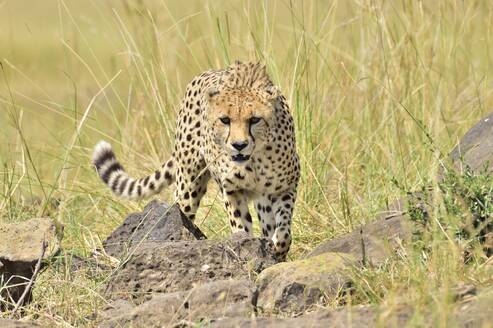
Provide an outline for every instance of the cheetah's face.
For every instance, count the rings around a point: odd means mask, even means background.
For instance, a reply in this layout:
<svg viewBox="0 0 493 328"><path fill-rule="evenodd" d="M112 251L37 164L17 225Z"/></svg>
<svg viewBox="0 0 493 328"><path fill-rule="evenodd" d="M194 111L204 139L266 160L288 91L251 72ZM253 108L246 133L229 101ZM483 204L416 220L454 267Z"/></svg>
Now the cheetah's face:
<svg viewBox="0 0 493 328"><path fill-rule="evenodd" d="M266 91L234 89L225 89L218 91L214 89L207 92L209 106L207 114L208 123L212 130L214 142L222 149L223 154L230 156L232 161L238 164L246 163L255 152L262 151L267 144L269 144L271 137L271 129L275 126L274 121L275 117L274 112L275 101L277 100L277 90L273 89Z"/></svg>

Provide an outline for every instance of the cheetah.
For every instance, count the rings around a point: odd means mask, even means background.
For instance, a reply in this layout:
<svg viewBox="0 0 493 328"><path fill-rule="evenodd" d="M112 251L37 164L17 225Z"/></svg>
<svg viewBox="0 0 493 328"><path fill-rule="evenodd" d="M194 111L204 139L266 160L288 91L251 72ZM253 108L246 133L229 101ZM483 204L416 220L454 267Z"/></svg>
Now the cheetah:
<svg viewBox="0 0 493 328"><path fill-rule="evenodd" d="M266 71L265 65L251 62L247 63L237 62L223 69L206 71L194 78L186 87L186 94L182 101L176 122L175 143L171 158L152 174L139 179L131 178L118 161L109 143L101 140L95 147L92 160L99 176L117 196L134 200L145 198L158 193L164 188L175 182L176 187L175 196L180 209L189 219L193 220L210 178L215 180L223 197L232 232L244 231L252 235L252 217L248 209L249 202L253 201L261 227L263 236L272 240L276 256L284 261L291 245L291 223L300 173L300 165L296 149L294 123L286 99L272 82Z"/></svg>

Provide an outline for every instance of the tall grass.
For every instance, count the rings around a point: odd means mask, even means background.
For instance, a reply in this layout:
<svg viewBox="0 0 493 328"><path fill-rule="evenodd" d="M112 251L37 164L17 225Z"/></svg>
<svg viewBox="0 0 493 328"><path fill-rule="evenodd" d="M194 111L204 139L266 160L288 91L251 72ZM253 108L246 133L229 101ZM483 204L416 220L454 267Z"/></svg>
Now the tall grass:
<svg viewBox="0 0 493 328"><path fill-rule="evenodd" d="M294 260L325 239L350 231L357 225L371 221L376 213L407 192L433 183L442 159L469 127L490 110L493 101L490 77L492 72L491 35L492 4L487 1L267 1L74 1L52 0L40 2L8 0L0 4L0 143L1 181L0 216L3 221L19 221L35 216L50 215L65 224L64 250L87 256L130 212L141 209L143 204L116 200L98 180L89 162L91 148L101 138L111 141L129 173L137 175L153 171L172 151L176 111L188 80L205 69L222 67L237 59L262 61L289 101L296 122L298 149L302 162L302 177L293 226L294 243L289 259ZM485 285L490 268L480 263L461 265L458 249L438 231L429 240L432 251L425 262L418 250L391 261L382 268L360 272L354 302L392 304L407 300L424 309L431 305L439 318L450 314L447 288L461 282ZM50 324L69 325L89 324L91 313L102 306L98 278L83 274L73 275L58 267L49 269L35 289L36 302L27 312ZM212 184L196 220L206 234L215 239L230 233L217 190ZM162 193L162 199L172 200L169 191Z"/></svg>

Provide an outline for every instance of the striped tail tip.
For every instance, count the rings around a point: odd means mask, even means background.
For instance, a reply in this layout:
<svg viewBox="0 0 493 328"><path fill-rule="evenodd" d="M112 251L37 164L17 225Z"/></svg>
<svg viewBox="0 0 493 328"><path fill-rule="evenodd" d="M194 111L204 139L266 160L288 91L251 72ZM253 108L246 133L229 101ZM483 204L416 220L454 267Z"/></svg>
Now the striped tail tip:
<svg viewBox="0 0 493 328"><path fill-rule="evenodd" d="M95 147L93 152L92 159L92 163L97 167L95 168L99 169L109 160L116 159L116 157L113 151L111 144L105 141L99 141Z"/></svg>
<svg viewBox="0 0 493 328"><path fill-rule="evenodd" d="M108 183L111 174L116 171L124 171L123 167L119 164L117 160L114 152L111 145L105 141L101 141L95 146L92 158L92 163L96 168L99 175L104 182Z"/></svg>

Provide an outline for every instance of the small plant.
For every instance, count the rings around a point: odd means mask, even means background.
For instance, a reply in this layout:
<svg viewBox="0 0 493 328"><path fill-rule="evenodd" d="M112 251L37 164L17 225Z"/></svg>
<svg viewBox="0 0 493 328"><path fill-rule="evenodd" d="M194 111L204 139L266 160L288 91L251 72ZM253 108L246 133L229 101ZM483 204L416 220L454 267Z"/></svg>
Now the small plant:
<svg viewBox="0 0 493 328"><path fill-rule="evenodd" d="M486 167L477 174L470 167L466 166L463 173L458 173L451 169L444 171L442 178L438 184L438 193L432 195L429 188L423 188L419 195L411 195L408 200L408 214L410 218L416 225L416 229L413 233L413 246L422 250L426 249L426 238L425 233L433 229L431 223L431 214L436 224L446 233L453 237L454 241L462 246L466 255L466 260L470 257L472 249L479 244L482 248L486 257L490 257L493 252L491 237L493 230L493 176L488 171Z"/></svg>
<svg viewBox="0 0 493 328"><path fill-rule="evenodd" d="M457 219L451 227L455 237L460 242L465 242L467 249L473 247L475 244L480 243L486 256L489 257L493 254L493 246L491 238L493 231L493 175L490 174L486 165L477 175L468 165L462 174L458 174L452 170L448 170L444 175L443 181L439 185L441 191L443 195L443 201L448 214L449 214Z"/></svg>

